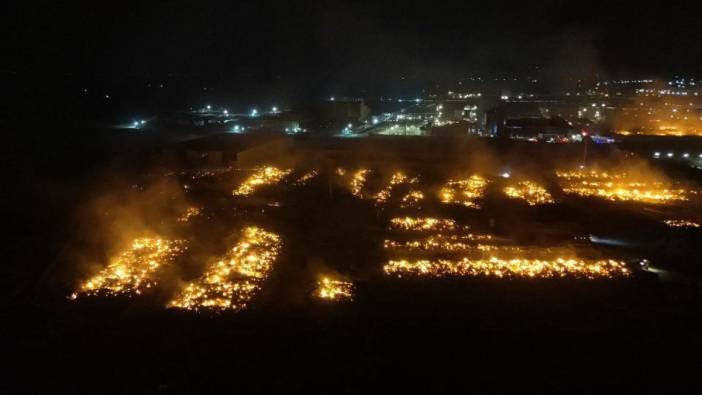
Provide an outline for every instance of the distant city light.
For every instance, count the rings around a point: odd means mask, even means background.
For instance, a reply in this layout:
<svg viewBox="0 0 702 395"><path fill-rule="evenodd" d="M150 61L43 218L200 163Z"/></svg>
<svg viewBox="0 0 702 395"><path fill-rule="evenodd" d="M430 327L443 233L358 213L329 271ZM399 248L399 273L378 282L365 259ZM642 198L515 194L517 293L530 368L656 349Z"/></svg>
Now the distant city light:
<svg viewBox="0 0 702 395"><path fill-rule="evenodd" d="M211 105L208 105L206 106L207 110L211 110Z"/></svg>
<svg viewBox="0 0 702 395"><path fill-rule="evenodd" d="M669 157L673 157L674 155L674 153L670 152L666 155Z"/></svg>
<svg viewBox="0 0 702 395"><path fill-rule="evenodd" d="M256 117L258 114L258 110L254 108L255 109L252 109L250 114L251 114L252 117Z"/></svg>
<svg viewBox="0 0 702 395"><path fill-rule="evenodd" d="M223 112L224 115L228 115L228 111L226 108Z"/></svg>
<svg viewBox="0 0 702 395"><path fill-rule="evenodd" d="M657 158L660 157L660 152L654 152L653 156Z"/></svg>
<svg viewBox="0 0 702 395"><path fill-rule="evenodd" d="M684 158L688 158L689 156L689 154L688 153L684 153L683 156Z"/></svg>
<svg viewBox="0 0 702 395"><path fill-rule="evenodd" d="M275 106L273 107L272 108L272 112L274 113L278 112L278 108Z"/></svg>
<svg viewBox="0 0 702 395"><path fill-rule="evenodd" d="M510 178L511 176L512 175L508 172L503 172L501 175L502 178Z"/></svg>
<svg viewBox="0 0 702 395"><path fill-rule="evenodd" d="M335 101L335 97L333 96L331 96L330 99L330 101Z"/></svg>
<svg viewBox="0 0 702 395"><path fill-rule="evenodd" d="M378 118L377 117L373 117L372 121L373 125L377 125L379 122Z"/></svg>

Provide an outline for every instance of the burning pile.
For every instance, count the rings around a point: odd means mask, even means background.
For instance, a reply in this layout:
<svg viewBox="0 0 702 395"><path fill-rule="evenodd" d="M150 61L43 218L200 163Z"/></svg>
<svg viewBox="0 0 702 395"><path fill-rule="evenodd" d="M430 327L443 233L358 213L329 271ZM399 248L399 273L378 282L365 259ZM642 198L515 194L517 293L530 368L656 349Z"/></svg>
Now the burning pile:
<svg viewBox="0 0 702 395"><path fill-rule="evenodd" d="M493 236L485 234L470 234L455 235L435 234L420 239L400 241L392 240L384 240L384 248L387 250L399 251L430 252L452 252L475 251L521 251L521 248L517 247L498 246L486 244L473 244L473 242L480 241L490 241Z"/></svg>
<svg viewBox="0 0 702 395"><path fill-rule="evenodd" d="M451 219L424 217L403 217L399 218L392 218L390 221L390 230L411 231L436 231L455 230L457 226L455 221Z"/></svg>
<svg viewBox="0 0 702 395"><path fill-rule="evenodd" d="M406 208L417 207L424 198L424 192L417 190L410 190L402 199L400 203L401 208Z"/></svg>
<svg viewBox="0 0 702 395"><path fill-rule="evenodd" d="M595 171L572 171L570 172L557 172L557 176L561 179L561 185L564 193L575 194L586 197L595 197L615 201L635 201L647 203L665 203L673 201L685 201L692 192L682 189L674 189L669 185L660 181L650 182L639 180L625 173L613 174L605 172L599 173Z"/></svg>
<svg viewBox="0 0 702 395"><path fill-rule="evenodd" d="M192 218L197 216L201 214L202 209L198 207L190 207L186 209L186 210L181 216L177 218L177 221L180 222L185 223L189 222Z"/></svg>
<svg viewBox="0 0 702 395"><path fill-rule="evenodd" d="M317 282L317 288L315 292L315 296L321 299L328 300L353 300L353 285L351 282L340 280L335 280L325 277Z"/></svg>
<svg viewBox="0 0 702 395"><path fill-rule="evenodd" d="M366 169L362 169L355 172L350 183L351 194L359 198L363 198L363 194L362 191L365 185L368 176L371 172L371 170Z"/></svg>
<svg viewBox="0 0 702 395"><path fill-rule="evenodd" d="M157 284L155 276L158 269L165 265L172 263L176 257L186 249L184 240L168 240L153 238L138 238L133 241L129 249L118 256L103 270L80 285L79 289L71 295L72 300L81 295L93 295L102 294L114 296L123 295L140 294L144 289L148 289Z"/></svg>
<svg viewBox="0 0 702 395"><path fill-rule="evenodd" d="M381 204L385 203L391 196L393 189L397 186L403 184L414 184L420 181L418 178L410 178L402 172L395 172L392 176L387 186L380 191L376 196L376 203Z"/></svg>
<svg viewBox="0 0 702 395"><path fill-rule="evenodd" d="M259 187L267 185L273 185L282 181L286 176L292 172L291 168L282 170L273 166L266 166L258 169L237 188L233 192L233 196L251 196Z"/></svg>
<svg viewBox="0 0 702 395"><path fill-rule="evenodd" d="M297 186L303 186L307 184L310 181L319 175L319 171L315 169L307 172L298 178L293 184Z"/></svg>
<svg viewBox="0 0 702 395"><path fill-rule="evenodd" d="M478 175L474 175L469 178L461 180L449 180L439 192L440 202L447 204L461 204L468 207L475 208L480 208L479 200L483 197L488 181L484 178Z"/></svg>
<svg viewBox="0 0 702 395"><path fill-rule="evenodd" d="M175 299L169 302L168 306L182 309L193 310L209 309L218 310L240 310L245 308L253 296L259 291L261 283L266 279L270 272L281 247L280 236L252 226L245 228L241 239L223 259L210 266L202 277L186 286Z"/></svg>
<svg viewBox="0 0 702 395"><path fill-rule="evenodd" d="M463 258L459 260L391 260L386 263L383 268L386 274L402 277L403 275L437 277L448 277L481 276L502 278L507 277L541 278L566 277L589 278L587 279L623 277L630 275L630 271L623 262L612 260L585 261L580 259L566 258L558 258L546 260L532 259L503 259L495 257L487 259L475 259Z"/></svg>
<svg viewBox="0 0 702 395"><path fill-rule="evenodd" d="M530 181L521 181L515 185L511 185L504 188L504 193L511 198L516 199L522 199L532 206L553 203L555 203L550 193L545 188L538 184Z"/></svg>
<svg viewBox="0 0 702 395"><path fill-rule="evenodd" d="M664 223L670 227L689 228L699 228L700 224L696 222L689 220L677 219L674 219L670 220L665 220Z"/></svg>

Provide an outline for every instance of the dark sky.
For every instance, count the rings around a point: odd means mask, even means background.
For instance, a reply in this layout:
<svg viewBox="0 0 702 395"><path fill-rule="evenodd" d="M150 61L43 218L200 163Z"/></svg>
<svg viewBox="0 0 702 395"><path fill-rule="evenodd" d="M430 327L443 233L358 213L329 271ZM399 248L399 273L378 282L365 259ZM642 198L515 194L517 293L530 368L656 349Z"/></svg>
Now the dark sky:
<svg viewBox="0 0 702 395"><path fill-rule="evenodd" d="M695 74L702 69L702 2L682 1L657 2L655 7L647 2L541 1L508 2L499 0L483 1L368 2L340 1L296 1L278 2L256 1L206 2L146 1L137 3L93 1L82 6L67 6L60 2L37 4L18 2L7 6L2 67L4 71L70 73L99 76L150 75L180 73L265 82L308 82L312 84L380 84L389 79L401 78L438 79L481 72L530 73L537 67L555 75L594 73L610 76L627 75L659 76L680 73Z"/></svg>

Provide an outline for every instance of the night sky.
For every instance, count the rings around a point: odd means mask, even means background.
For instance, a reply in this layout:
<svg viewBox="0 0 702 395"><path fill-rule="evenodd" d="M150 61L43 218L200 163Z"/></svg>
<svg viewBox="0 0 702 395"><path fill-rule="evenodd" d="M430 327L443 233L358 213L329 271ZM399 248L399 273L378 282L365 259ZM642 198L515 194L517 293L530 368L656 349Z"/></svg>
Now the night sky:
<svg viewBox="0 0 702 395"><path fill-rule="evenodd" d="M570 1L512 2L503 1L379 2L365 3L342 0L303 2L142 2L138 4L91 2L83 6L66 6L58 1L39 5L16 2L5 12L3 71L8 72L66 73L101 78L177 73L205 78L213 85L220 79L244 84L282 84L304 89L330 90L348 87L392 87L394 81L408 79L443 81L472 74L491 73L547 74L555 78L596 74L605 77L632 76L662 76L697 73L702 67L702 56L698 46L702 41L702 4L688 1L664 2L655 7L644 2L578 2Z"/></svg>

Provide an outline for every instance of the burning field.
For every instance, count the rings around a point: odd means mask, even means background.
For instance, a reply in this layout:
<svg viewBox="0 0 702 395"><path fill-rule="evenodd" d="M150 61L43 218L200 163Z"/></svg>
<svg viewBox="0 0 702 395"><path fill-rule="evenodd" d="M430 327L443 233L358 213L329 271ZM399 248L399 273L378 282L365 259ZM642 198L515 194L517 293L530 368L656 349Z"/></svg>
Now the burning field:
<svg viewBox="0 0 702 395"><path fill-rule="evenodd" d="M246 307L251 298L260 290L261 283L267 278L280 251L281 243L279 236L256 227L248 227L243 230L241 239L222 259L209 266L204 274L198 279L186 285L180 293L173 300L168 303L168 307L192 310L210 309L219 310L240 310Z"/></svg>
<svg viewBox="0 0 702 395"><path fill-rule="evenodd" d="M628 276L630 272L625 263L613 260L586 261L575 258L557 258L545 260L533 259L511 258L505 259L494 257L486 259L477 259L463 258L459 260L450 260L446 259L436 260L389 260L382 269L388 274L400 277L404 275L411 276L441 277L448 276L481 276L502 278L507 277L537 277L541 278L564 277L579 277L591 279L602 277L609 278L620 276Z"/></svg>
<svg viewBox="0 0 702 395"><path fill-rule="evenodd" d="M574 171L557 172L563 191L568 194L573 194L585 197L595 197L612 201L630 201L646 203L661 204L679 201L686 201L698 193L693 190L675 187L672 183L662 180L653 179L623 172L619 173L601 172L593 170L578 170Z"/></svg>
<svg viewBox="0 0 702 395"><path fill-rule="evenodd" d="M266 164L253 169L210 172L201 176L183 175L177 203L170 223L153 214L149 234L164 234L164 238L135 238L102 269L78 285L69 298L78 300L94 295L117 297L138 295L163 283L162 268L176 266L168 287L163 287L165 306L171 310L224 312L239 311L258 305L259 295L269 294L267 303L279 303L283 298L277 288L286 288L285 295L304 294L307 300L356 302L359 283L373 287L379 277L386 280L447 278L601 279L632 278L638 269L622 257L636 256L590 244L573 246L573 242L588 229L578 229L553 242L541 235L541 223L553 233L547 213L563 209L562 202L569 195L598 198L621 203L672 204L694 200L698 193L664 177L633 171L581 169L555 172L550 176L522 174L512 178L485 171L452 172L452 176L395 167L388 169L354 165L324 167L317 163L300 167ZM681 232L700 227L694 220L676 219L672 214L655 220ZM307 261L335 262L317 273ZM236 229L240 237L226 248L218 247ZM524 218L530 221L526 229L518 222ZM676 211L677 218L684 218L685 211Z"/></svg>
<svg viewBox="0 0 702 395"><path fill-rule="evenodd" d="M93 295L102 294L111 296L124 295L137 295L157 284L158 280L157 273L160 268L169 264L186 249L186 242L182 240L167 240L155 238L140 238L134 240L128 248L118 256L105 268L80 285L77 291L70 296L73 300L82 295Z"/></svg>

